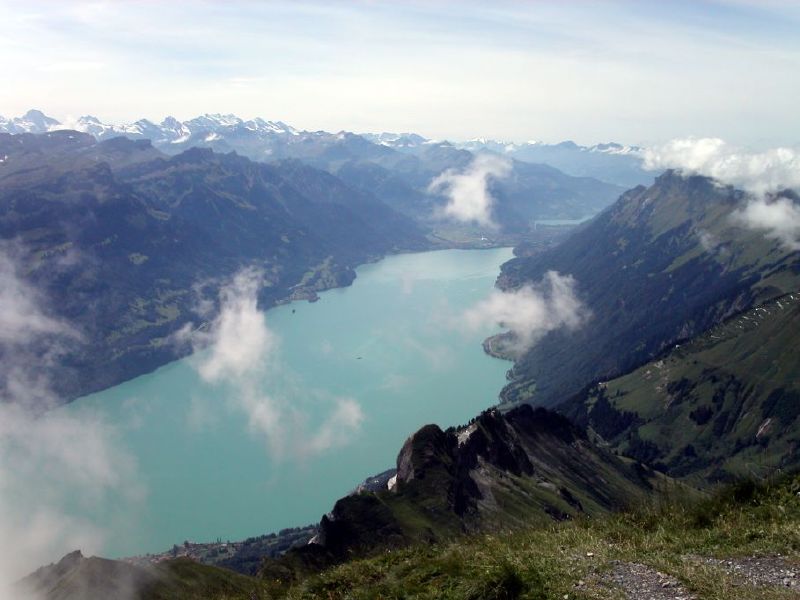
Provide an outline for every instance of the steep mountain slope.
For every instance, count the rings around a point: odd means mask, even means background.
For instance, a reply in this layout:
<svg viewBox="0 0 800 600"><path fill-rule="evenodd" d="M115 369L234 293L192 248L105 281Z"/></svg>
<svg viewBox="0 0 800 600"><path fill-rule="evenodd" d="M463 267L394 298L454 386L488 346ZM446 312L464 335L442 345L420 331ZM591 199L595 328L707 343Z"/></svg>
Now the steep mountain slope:
<svg viewBox="0 0 800 600"><path fill-rule="evenodd" d="M441 541L464 533L511 528L534 523L544 524L584 514L593 516L639 503L657 492L664 481L653 472L637 463L623 461L590 441L583 432L559 414L525 405L503 415L495 410L486 411L464 428L444 430L429 424L409 438L398 455L396 475L388 481L388 489L373 491L362 490L338 501L329 515L323 516L316 539L307 546L290 550L284 557L265 565L265 577L285 577L287 571L303 571L388 548L395 548L417 542Z"/></svg>
<svg viewBox="0 0 800 600"><path fill-rule="evenodd" d="M659 466L674 476L694 475L712 479L769 475L776 468L795 470L800 464L797 451L800 440L800 293L791 293L752 309L671 350L662 357L621 377L594 385L559 408L582 425L590 427L618 450L636 458Z"/></svg>
<svg viewBox="0 0 800 600"><path fill-rule="evenodd" d="M598 519L571 520L509 532L459 537L440 544L418 544L359 559L289 581L250 578L179 559L143 571L117 561L80 559L88 568L75 568L77 554L70 554L57 564L42 568L24 581L44 592L36 600L90 600L110 598L141 600L166 598L208 600L300 599L445 598L494 599L512 598L604 600L611 597L696 598L704 600L782 600L796 597L798 560L796 533L800 520L800 478L794 476L761 487L746 483L721 489L708 498L693 502L682 499ZM144 573L146 578L159 576L151 586L123 588L117 576ZM129 595L109 595L122 587ZM17 598L27 600L18 586Z"/></svg>
<svg viewBox="0 0 800 600"><path fill-rule="evenodd" d="M87 134L74 131L63 130L37 135L25 133L16 135L0 133L0 155L3 159L0 163L0 176L4 188L33 183L39 178L101 163L117 168L148 161L165 155L154 149L148 140L131 142L123 138L116 138L97 143L93 137Z"/></svg>
<svg viewBox="0 0 800 600"><path fill-rule="evenodd" d="M499 283L504 288L516 288L541 278L548 269L575 276L579 296L595 316L577 331L552 331L519 359L512 370L513 380L502 393L507 402L531 401L549 406L570 398L589 382L614 377L652 359L670 345L703 332L730 315L767 300L800 288L800 254L756 231L739 226L730 216L747 201L743 193L701 177L685 178L672 172L662 175L651 188L639 187L624 194L619 201L556 248L534 256L517 258L504 265Z"/></svg>
<svg viewBox="0 0 800 600"><path fill-rule="evenodd" d="M798 552L796 530L800 522L800 478L796 477L761 487L746 484L723 488L709 498L696 502L680 499L602 518L561 522L546 528L532 527L497 535L470 536L435 545L423 544L349 562L273 590L274 597L295 599L366 598L470 599L603 600L614 598L673 600L692 598L699 600L784 600L797 597Z"/></svg>
<svg viewBox="0 0 800 600"><path fill-rule="evenodd" d="M210 299L221 282L245 265L262 270L265 285L260 299L266 306L290 297L314 297L315 291L352 282L354 266L389 252L429 248L425 235L411 220L398 214L372 196L352 190L330 174L294 164L265 165L234 155L217 155L210 150L194 149L171 158L162 157L145 141L132 141L119 138L97 143L87 135L74 132L58 132L36 136L0 136L6 159L0 167L0 233L22 276L46 294L55 313L80 329L85 343L74 345L59 363L59 392L66 398L109 386L157 367L180 354L169 338L182 325L199 317L192 311L198 300L194 287L205 282Z"/></svg>

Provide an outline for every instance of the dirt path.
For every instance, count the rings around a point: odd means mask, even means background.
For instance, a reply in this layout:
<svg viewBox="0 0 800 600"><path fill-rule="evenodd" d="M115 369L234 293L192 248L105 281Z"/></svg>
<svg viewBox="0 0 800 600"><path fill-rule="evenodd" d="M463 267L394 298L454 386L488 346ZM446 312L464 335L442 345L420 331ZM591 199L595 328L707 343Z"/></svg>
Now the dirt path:
<svg viewBox="0 0 800 600"><path fill-rule="evenodd" d="M757 587L779 587L795 589L800 593L800 564L789 561L782 557L776 556L774 557L751 557L727 559L702 558L704 562L722 569L742 582L742 584Z"/></svg>
<svg viewBox="0 0 800 600"><path fill-rule="evenodd" d="M623 591L627 598L631 600L696 600L695 596L690 593L678 580L671 576L660 572L653 568L639 563L617 562L604 579L605 582Z"/></svg>

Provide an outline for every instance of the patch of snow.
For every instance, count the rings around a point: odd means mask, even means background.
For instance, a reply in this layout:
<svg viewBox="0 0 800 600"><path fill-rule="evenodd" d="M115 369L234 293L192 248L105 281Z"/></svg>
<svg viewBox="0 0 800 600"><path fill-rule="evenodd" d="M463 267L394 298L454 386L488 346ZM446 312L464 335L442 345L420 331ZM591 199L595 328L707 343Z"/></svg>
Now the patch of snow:
<svg viewBox="0 0 800 600"><path fill-rule="evenodd" d="M387 485L387 489L390 491L394 490L397 484L397 474L395 474L388 480Z"/></svg>
<svg viewBox="0 0 800 600"><path fill-rule="evenodd" d="M467 442L472 434L476 431L478 425L474 423L457 432L457 441L459 446L460 446Z"/></svg>

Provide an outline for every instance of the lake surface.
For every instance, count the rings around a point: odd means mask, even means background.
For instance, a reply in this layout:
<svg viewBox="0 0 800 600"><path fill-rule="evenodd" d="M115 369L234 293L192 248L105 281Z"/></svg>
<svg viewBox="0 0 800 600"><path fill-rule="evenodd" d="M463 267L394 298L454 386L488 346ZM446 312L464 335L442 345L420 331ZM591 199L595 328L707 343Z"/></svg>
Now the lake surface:
<svg viewBox="0 0 800 600"><path fill-rule="evenodd" d="M457 324L460 313L491 293L501 264L512 257L511 249L451 250L394 256L357 269L358 277L351 287L326 291L317 303L292 303L265 312L266 325L280 339L258 392L272 395L291 408L293 421L303 421L303 429L290 428L286 431L314 431L331 412L337 398L351 398L360 405L364 418L359 430L320 453L302 453L303 439L291 440L290 449L278 452L248 425L248 415L230 398L236 391L204 382L196 371L197 356L178 361L149 374L72 403L64 410L101 412L104 418L120 428L120 442L136 458L143 497L125 517L95 524L112 534L104 552L113 557L165 550L181 541L233 540L318 521L322 514L366 477L394 466L396 456L407 436L424 424L460 425L496 402L510 364L484 355L480 342L495 330L465 331ZM100 521L113 511L95 510L90 517Z"/></svg>

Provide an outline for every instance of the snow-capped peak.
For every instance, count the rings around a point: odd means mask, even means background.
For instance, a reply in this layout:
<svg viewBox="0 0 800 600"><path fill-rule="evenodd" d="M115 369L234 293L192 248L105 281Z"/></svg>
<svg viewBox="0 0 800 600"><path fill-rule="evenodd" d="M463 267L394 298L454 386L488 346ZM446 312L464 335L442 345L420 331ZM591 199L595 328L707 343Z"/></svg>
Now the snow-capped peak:
<svg viewBox="0 0 800 600"><path fill-rule="evenodd" d="M403 133L385 132L380 133L364 133L359 135L373 143L397 149L414 148L428 142L428 140L419 134L407 132Z"/></svg>
<svg viewBox="0 0 800 600"><path fill-rule="evenodd" d="M0 117L0 132L15 133L43 133L56 129L74 129L91 134L99 139L115 136L124 136L136 138L149 138L157 145L161 143L179 144L190 140L195 133L201 135L200 139L207 139L214 134L213 140L221 139L227 132L244 129L259 135L300 135L297 129L281 121L269 121L259 117L246 121L233 114L207 113L186 121L182 121L170 115L157 124L144 118L128 124L113 124L104 122L92 115L86 115L63 124L37 110L30 110L24 116L11 119Z"/></svg>
<svg viewBox="0 0 800 600"><path fill-rule="evenodd" d="M44 133L59 128L60 122L46 115L42 112L38 110L28 110L23 116L9 119L0 118L0 131L8 133Z"/></svg>
<svg viewBox="0 0 800 600"><path fill-rule="evenodd" d="M250 131L267 133L290 134L295 135L298 133L296 129L280 121L268 121L256 116L255 119L244 122L243 126Z"/></svg>
<svg viewBox="0 0 800 600"><path fill-rule="evenodd" d="M242 119L232 114L221 114L217 113L209 114L207 113L183 123L190 128L196 127L200 127L212 129L236 127L243 123Z"/></svg>

